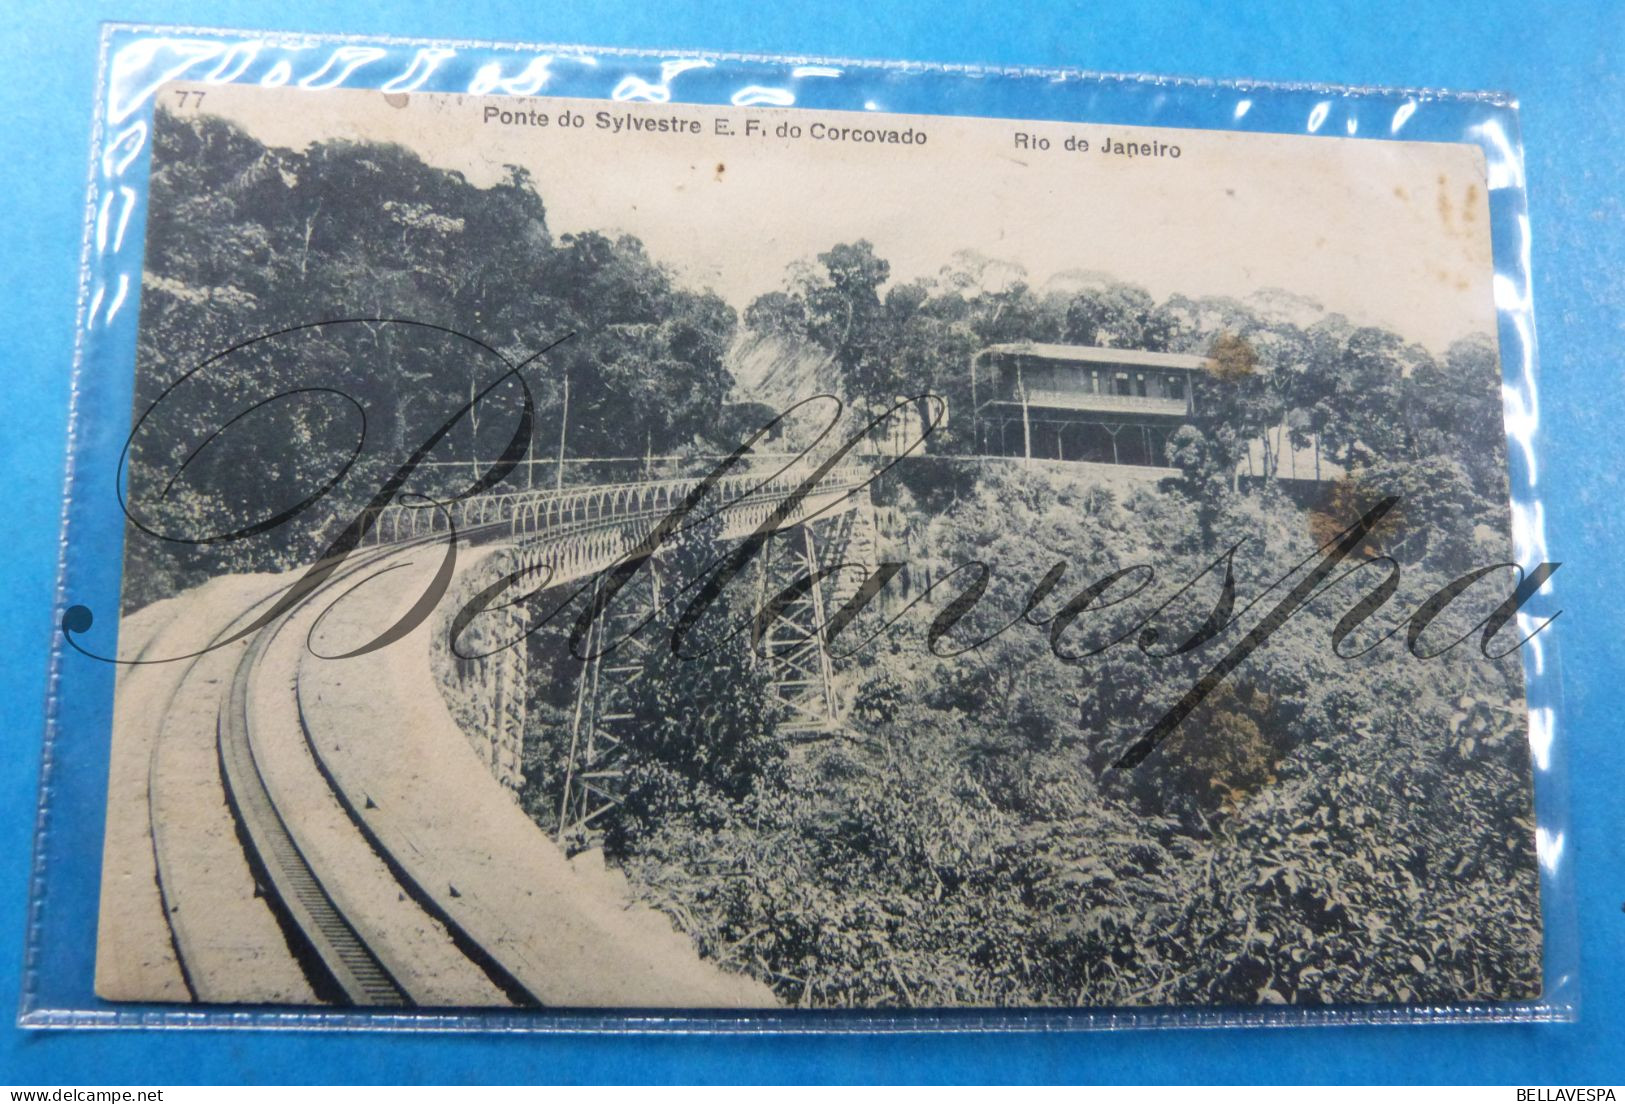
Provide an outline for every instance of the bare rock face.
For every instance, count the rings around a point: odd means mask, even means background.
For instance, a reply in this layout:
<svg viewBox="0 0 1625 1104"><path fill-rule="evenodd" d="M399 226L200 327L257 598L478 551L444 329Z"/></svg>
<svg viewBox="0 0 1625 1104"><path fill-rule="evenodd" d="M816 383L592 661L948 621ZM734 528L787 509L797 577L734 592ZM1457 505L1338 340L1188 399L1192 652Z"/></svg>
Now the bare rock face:
<svg viewBox="0 0 1625 1104"><path fill-rule="evenodd" d="M808 396L839 391L837 372L831 357L817 346L778 335L755 333L747 330L741 332L729 349L724 363L735 378L735 389L730 398L740 402L758 402L780 410Z"/></svg>

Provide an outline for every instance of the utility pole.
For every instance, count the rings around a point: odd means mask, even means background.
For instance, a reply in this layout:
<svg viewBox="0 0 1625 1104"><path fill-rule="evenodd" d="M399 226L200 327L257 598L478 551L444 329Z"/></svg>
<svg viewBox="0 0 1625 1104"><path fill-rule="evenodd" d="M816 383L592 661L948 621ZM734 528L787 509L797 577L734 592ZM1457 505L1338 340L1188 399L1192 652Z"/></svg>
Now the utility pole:
<svg viewBox="0 0 1625 1104"><path fill-rule="evenodd" d="M470 397L469 418L471 430L471 463L474 477L477 481L480 473L477 443L477 434L478 418L476 398L476 381L472 373L470 379Z"/></svg>
<svg viewBox="0 0 1625 1104"><path fill-rule="evenodd" d="M1024 465L1030 465L1032 453L1031 442L1031 432L1028 397L1019 365L1017 369L1017 388L1021 398L1024 447Z"/></svg>
<svg viewBox="0 0 1625 1104"><path fill-rule="evenodd" d="M533 425L527 444L526 471L526 491L532 490L534 484L535 444L535 429Z"/></svg>
<svg viewBox="0 0 1625 1104"><path fill-rule="evenodd" d="M567 373L564 378L563 404L559 432L559 444L555 483L555 490L562 490L562 479L566 440L566 435L569 407L569 381Z"/></svg>
<svg viewBox="0 0 1625 1104"><path fill-rule="evenodd" d="M972 448L973 453L979 455L984 452L979 425L977 362L981 356L979 352L972 355L970 366L971 372Z"/></svg>

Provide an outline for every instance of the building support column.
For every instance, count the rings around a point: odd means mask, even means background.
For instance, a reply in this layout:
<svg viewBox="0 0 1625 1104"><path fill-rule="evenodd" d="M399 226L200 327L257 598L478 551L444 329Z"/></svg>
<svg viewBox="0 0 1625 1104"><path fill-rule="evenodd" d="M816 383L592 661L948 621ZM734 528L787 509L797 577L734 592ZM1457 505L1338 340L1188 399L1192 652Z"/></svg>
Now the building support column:
<svg viewBox="0 0 1625 1104"><path fill-rule="evenodd" d="M1031 457L1031 431L1028 398L1021 376L1019 366L1017 372L1017 388L1021 398L1024 445L1024 464L1030 463Z"/></svg>

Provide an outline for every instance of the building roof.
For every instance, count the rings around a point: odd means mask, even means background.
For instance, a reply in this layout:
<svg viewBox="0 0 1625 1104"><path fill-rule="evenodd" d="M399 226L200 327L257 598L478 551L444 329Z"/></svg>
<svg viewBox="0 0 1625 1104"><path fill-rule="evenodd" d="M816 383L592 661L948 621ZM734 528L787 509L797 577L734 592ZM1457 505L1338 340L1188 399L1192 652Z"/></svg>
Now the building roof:
<svg viewBox="0 0 1625 1104"><path fill-rule="evenodd" d="M1143 350L1033 342L1016 342L992 345L983 350L984 354L1018 355L1041 360L1078 363L1092 363L1172 369L1195 370L1204 368L1208 363L1208 359L1197 355L1153 352Z"/></svg>

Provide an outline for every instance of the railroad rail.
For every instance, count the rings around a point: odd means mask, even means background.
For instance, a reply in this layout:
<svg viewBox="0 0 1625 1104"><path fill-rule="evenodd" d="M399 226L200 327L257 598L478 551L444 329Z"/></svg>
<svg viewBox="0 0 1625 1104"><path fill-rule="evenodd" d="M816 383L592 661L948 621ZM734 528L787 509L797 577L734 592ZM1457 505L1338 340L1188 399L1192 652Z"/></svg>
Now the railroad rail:
<svg viewBox="0 0 1625 1104"><path fill-rule="evenodd" d="M555 564L560 582L585 576L626 552L693 492L697 480L672 480L482 496L437 511L391 505L376 513L372 545L355 552L344 567L248 640L199 654L173 673L156 718L139 718L151 730L145 807L151 877L175 959L152 969L178 969L188 999L232 1002L283 999L394 1007L420 1004L421 979L403 978L363 916L345 903L345 869L327 868L299 842L302 827L280 803L257 751L256 685L272 681L265 662L280 633L303 623L317 603L328 605L390 560L435 542L455 520L459 530L486 544L515 544ZM383 853L354 793L341 792L308 729L298 734L355 831L426 915L428 926L443 927L472 970L493 982L491 1003L555 1003L580 990L552 986L547 965L504 943L489 917L469 913L456 888L428 886L407 871L407 856ZM721 479L699 509L720 514L726 536L744 536L780 512L784 528L841 510L869 478L860 468L831 470L810 493L801 489L807 470L786 470L767 478L748 474ZM766 990L702 965L675 968L695 1004L771 1002ZM169 821L174 808L206 808L211 786L229 813L240 855L224 862L231 842L218 821L203 830ZM281 596L297 576L291 575L274 586L262 583L250 607L215 625L216 645ZM233 979L236 962L247 962L282 978L261 990ZM293 686L271 687L305 707L298 673ZM661 992L645 977L624 984L628 993ZM280 948L269 924L251 918L269 910L286 941ZM104 893L103 940L118 939ZM206 709L212 710L212 748L201 742ZM233 920L215 908L215 894L229 903ZM781 511L786 498L802 491L795 510ZM309 993L289 977L301 971ZM203 757L212 751L213 778ZM140 667L132 678L154 678Z"/></svg>

